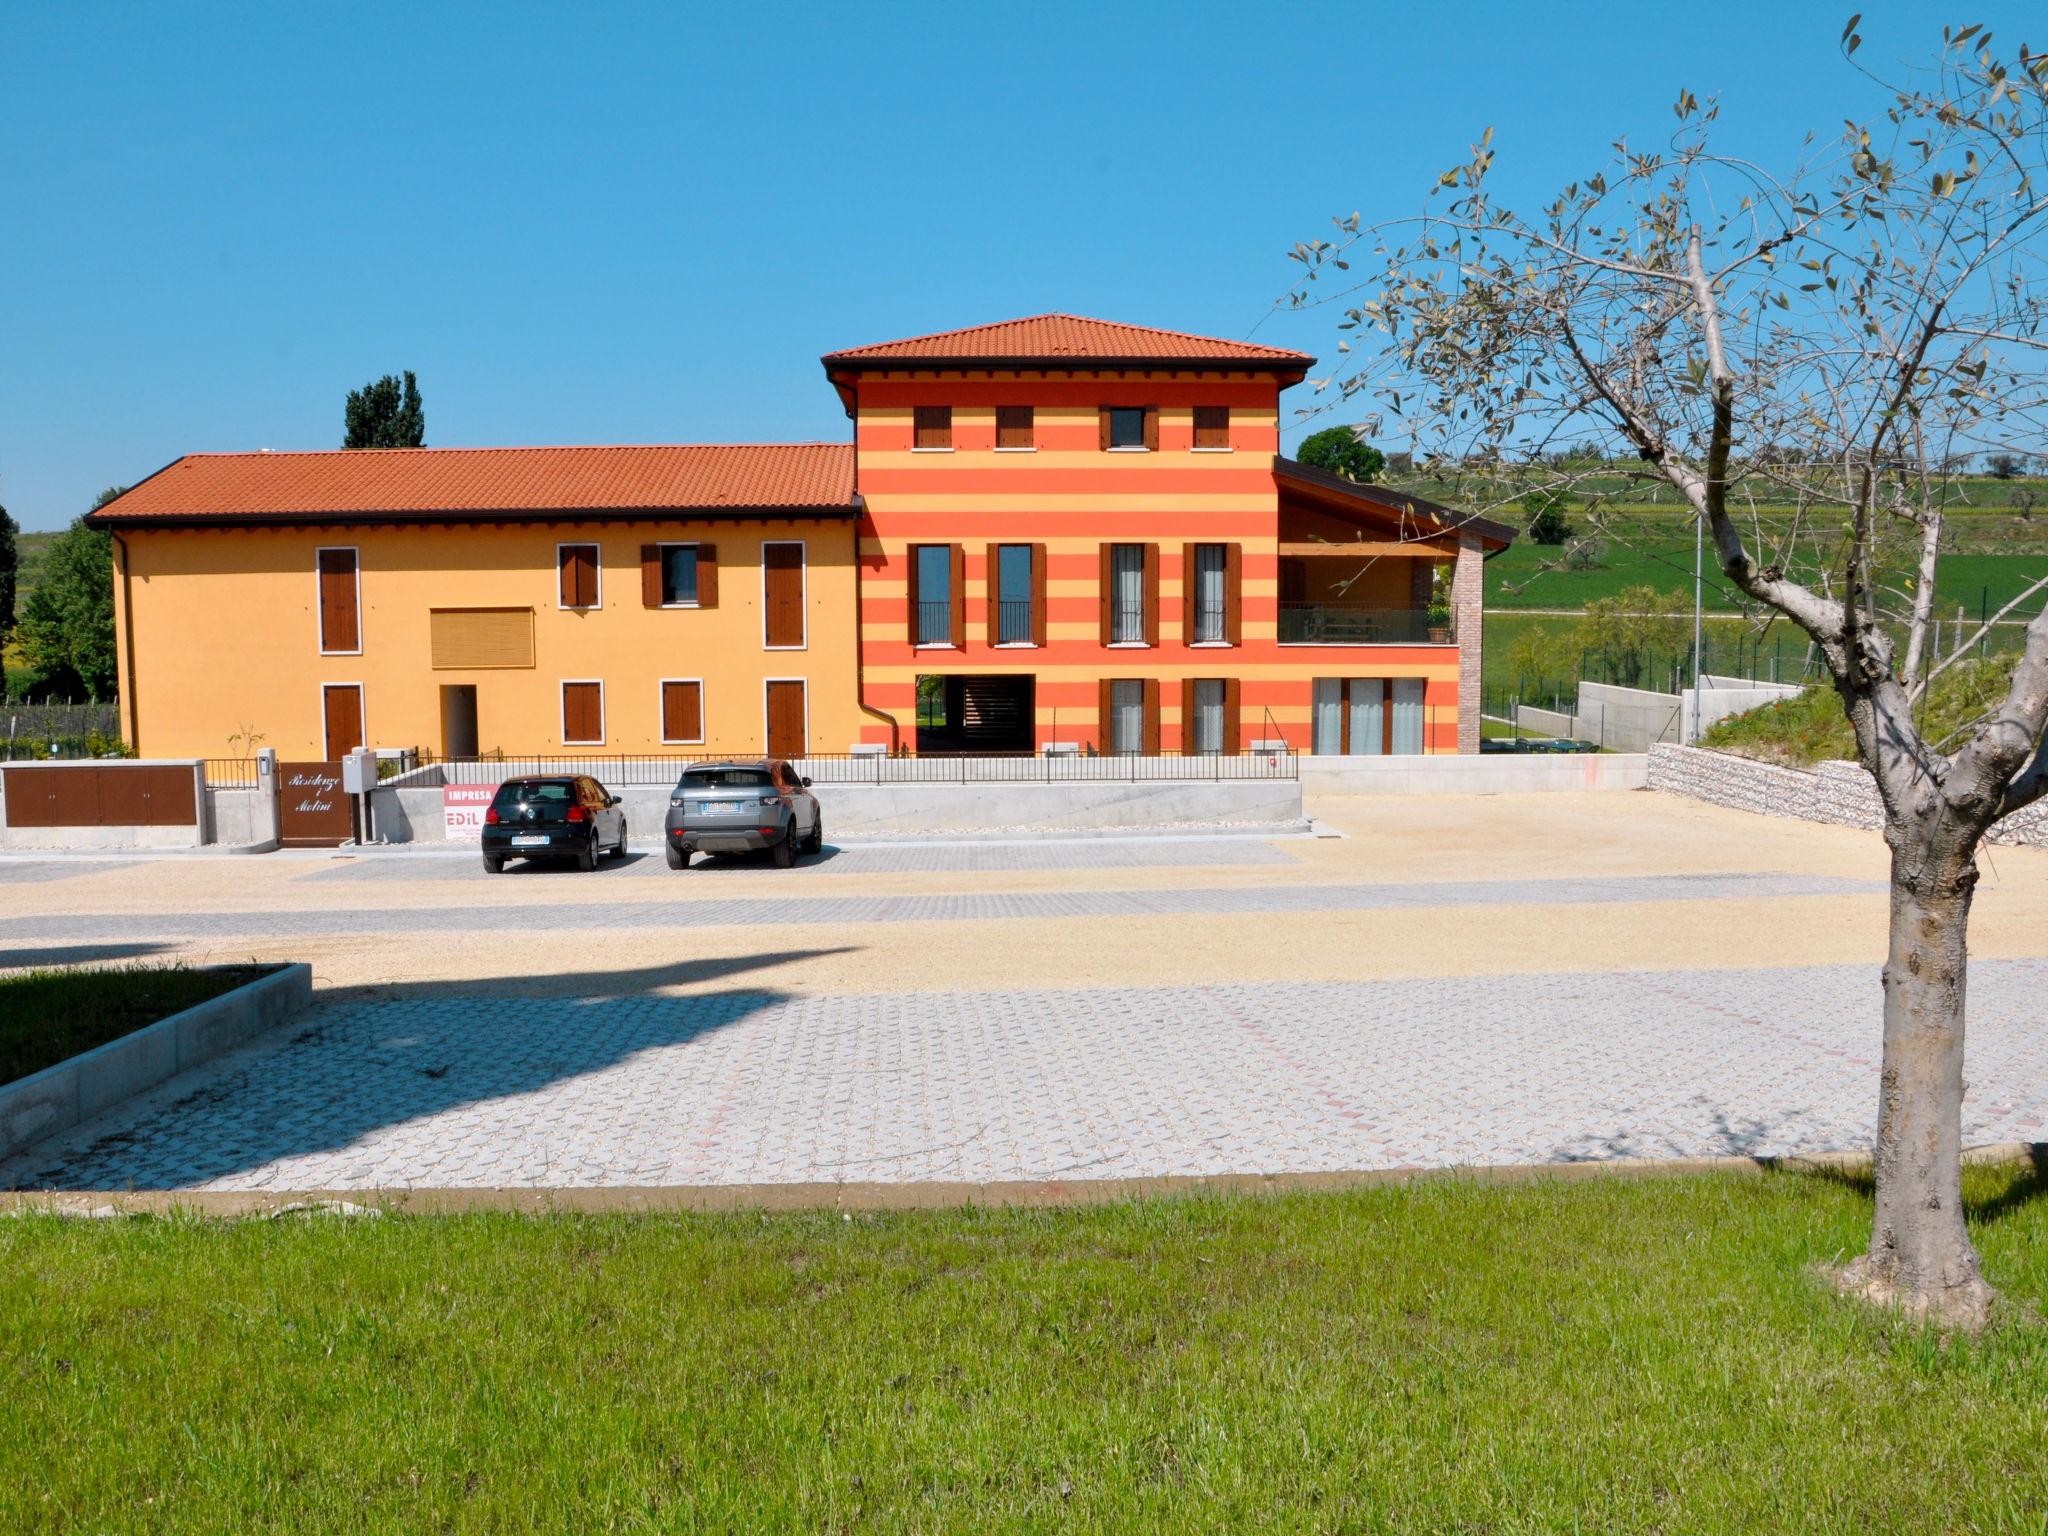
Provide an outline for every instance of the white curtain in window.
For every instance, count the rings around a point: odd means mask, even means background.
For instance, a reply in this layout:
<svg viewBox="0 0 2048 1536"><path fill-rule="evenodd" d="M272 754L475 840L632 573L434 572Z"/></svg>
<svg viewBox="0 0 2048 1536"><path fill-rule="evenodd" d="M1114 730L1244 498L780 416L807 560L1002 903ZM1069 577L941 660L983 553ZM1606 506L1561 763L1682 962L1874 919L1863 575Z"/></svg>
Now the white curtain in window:
<svg viewBox="0 0 2048 1536"><path fill-rule="evenodd" d="M1348 681L1350 720L1350 752L1355 755L1382 755L1384 746L1384 680L1355 678Z"/></svg>
<svg viewBox="0 0 2048 1536"><path fill-rule="evenodd" d="M1112 682L1112 731L1111 752L1119 754L1142 754L1144 744L1143 683L1138 680L1117 680Z"/></svg>
<svg viewBox="0 0 2048 1536"><path fill-rule="evenodd" d="M1415 755L1424 752L1424 679L1405 678L1392 681L1392 706L1393 712L1392 749L1395 754Z"/></svg>
<svg viewBox="0 0 2048 1536"><path fill-rule="evenodd" d="M1196 556L1196 593L1197 641L1213 642L1222 640L1224 623L1226 557L1223 545L1197 545Z"/></svg>
<svg viewBox="0 0 2048 1536"><path fill-rule="evenodd" d="M1320 678L1313 680L1311 751L1317 755L1339 755L1342 751L1343 721L1343 684L1341 679Z"/></svg>
<svg viewBox="0 0 2048 1536"><path fill-rule="evenodd" d="M1219 679L1196 680L1194 689L1193 750L1198 753L1221 753L1224 745L1224 682Z"/></svg>
<svg viewBox="0 0 2048 1536"><path fill-rule="evenodd" d="M1138 545L1116 545L1113 550L1113 587L1115 604L1112 640L1119 642L1135 642L1143 640L1144 580L1143 547Z"/></svg>

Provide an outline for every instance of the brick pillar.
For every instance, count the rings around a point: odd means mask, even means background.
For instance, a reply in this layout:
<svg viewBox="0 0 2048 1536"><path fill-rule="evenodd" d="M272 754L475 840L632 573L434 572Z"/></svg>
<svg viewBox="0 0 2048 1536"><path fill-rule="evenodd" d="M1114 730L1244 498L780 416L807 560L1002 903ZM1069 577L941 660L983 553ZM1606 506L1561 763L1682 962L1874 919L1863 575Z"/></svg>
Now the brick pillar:
<svg viewBox="0 0 2048 1536"><path fill-rule="evenodd" d="M1451 585L1451 608L1459 650L1458 720L1458 751L1462 754L1477 754L1480 749L1480 726L1483 620L1483 551L1478 539L1468 536L1461 537Z"/></svg>

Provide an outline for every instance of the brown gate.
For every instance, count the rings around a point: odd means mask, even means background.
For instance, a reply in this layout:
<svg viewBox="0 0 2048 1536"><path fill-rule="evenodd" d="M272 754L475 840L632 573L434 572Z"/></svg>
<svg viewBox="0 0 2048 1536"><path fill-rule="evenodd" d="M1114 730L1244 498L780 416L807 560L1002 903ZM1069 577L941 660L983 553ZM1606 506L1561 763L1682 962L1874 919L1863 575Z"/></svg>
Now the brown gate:
<svg viewBox="0 0 2048 1536"><path fill-rule="evenodd" d="M337 762L278 762L277 771L280 844L289 847L336 847L354 837L352 800L341 789L342 764Z"/></svg>
<svg viewBox="0 0 2048 1536"><path fill-rule="evenodd" d="M5 815L8 826L23 828L118 826L198 826L194 768L187 766L106 763L54 766L11 765L4 770Z"/></svg>

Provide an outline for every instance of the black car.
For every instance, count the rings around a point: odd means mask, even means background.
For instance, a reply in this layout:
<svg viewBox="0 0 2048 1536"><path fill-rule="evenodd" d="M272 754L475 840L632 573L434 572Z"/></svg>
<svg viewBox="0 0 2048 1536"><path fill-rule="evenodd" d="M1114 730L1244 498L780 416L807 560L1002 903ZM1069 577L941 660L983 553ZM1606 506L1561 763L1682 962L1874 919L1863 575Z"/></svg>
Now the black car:
<svg viewBox="0 0 2048 1536"><path fill-rule="evenodd" d="M510 778L501 785L485 815L481 836L483 865L487 873L500 873L507 858L574 858L585 871L595 870L601 852L623 857L627 849L627 823L618 799L593 778L579 775Z"/></svg>

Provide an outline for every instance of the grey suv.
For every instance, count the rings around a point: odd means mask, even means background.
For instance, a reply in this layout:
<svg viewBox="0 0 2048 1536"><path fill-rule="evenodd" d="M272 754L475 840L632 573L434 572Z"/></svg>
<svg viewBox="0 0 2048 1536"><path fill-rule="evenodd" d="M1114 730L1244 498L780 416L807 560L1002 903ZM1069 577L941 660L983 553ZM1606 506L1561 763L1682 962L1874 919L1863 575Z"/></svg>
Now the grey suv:
<svg viewBox="0 0 2048 1536"><path fill-rule="evenodd" d="M817 801L809 791L811 780L798 775L791 763L776 758L695 764L685 770L673 791L664 827L665 852L671 869L686 869L693 852L769 851L778 867L790 867L798 853L816 853L823 848L822 816Z"/></svg>

